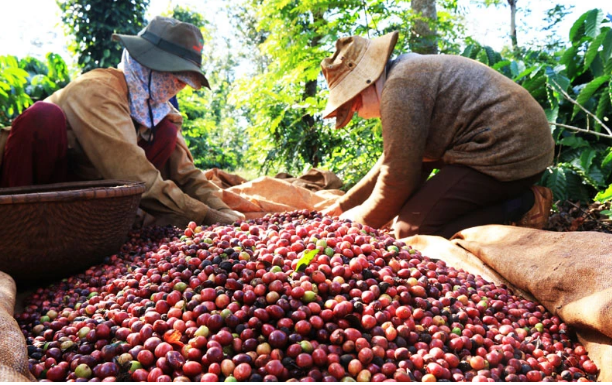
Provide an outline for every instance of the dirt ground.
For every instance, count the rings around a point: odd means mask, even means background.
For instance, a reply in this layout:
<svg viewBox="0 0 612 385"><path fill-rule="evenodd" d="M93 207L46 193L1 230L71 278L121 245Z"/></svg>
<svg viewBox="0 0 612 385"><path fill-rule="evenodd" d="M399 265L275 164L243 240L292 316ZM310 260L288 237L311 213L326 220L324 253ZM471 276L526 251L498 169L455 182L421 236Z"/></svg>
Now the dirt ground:
<svg viewBox="0 0 612 385"><path fill-rule="evenodd" d="M555 206L549 220L546 230L561 232L574 231L594 231L612 234L612 219L609 215L601 214L602 211L611 210L612 202L600 203L594 203L590 205L582 205L578 202L565 201L561 202L555 202Z"/></svg>

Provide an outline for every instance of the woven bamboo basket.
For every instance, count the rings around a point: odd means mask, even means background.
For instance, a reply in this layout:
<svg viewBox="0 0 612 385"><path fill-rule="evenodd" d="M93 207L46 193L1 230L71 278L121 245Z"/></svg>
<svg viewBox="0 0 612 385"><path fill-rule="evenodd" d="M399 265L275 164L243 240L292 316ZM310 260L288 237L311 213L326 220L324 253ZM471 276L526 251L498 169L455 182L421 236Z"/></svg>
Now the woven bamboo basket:
<svg viewBox="0 0 612 385"><path fill-rule="evenodd" d="M83 270L120 250L133 223L145 185L141 182L110 180L54 184L16 188L0 189L0 270L10 274L15 280L24 281L59 279L71 273Z"/></svg>

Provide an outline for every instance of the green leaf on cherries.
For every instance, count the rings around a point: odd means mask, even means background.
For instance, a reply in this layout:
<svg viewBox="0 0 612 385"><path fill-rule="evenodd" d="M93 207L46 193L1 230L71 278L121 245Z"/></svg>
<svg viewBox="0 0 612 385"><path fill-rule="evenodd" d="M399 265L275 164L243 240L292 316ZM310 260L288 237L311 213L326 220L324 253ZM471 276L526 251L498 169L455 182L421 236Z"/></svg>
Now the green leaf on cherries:
<svg viewBox="0 0 612 385"><path fill-rule="evenodd" d="M299 260L295 269L295 271L301 271L305 269L312 261L319 251L319 249L312 249L314 250L309 250L304 252L302 257Z"/></svg>

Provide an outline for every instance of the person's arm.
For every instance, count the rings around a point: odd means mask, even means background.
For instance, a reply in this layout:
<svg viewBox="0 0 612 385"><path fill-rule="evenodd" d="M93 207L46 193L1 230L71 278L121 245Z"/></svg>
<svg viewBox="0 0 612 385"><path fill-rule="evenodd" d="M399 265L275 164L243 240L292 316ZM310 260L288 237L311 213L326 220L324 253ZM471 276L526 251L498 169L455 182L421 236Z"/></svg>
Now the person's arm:
<svg viewBox="0 0 612 385"><path fill-rule="evenodd" d="M157 224L170 224L178 226L186 226L191 220L201 223L210 223L209 206L184 193L173 181L163 180L158 170L147 160L144 150L137 145L137 137L123 90L111 81L106 82L98 81L91 84L82 84L76 86L63 95L64 101L61 106L73 131L88 158L104 178L138 181L146 183L146 189L139 204L144 210L158 219Z"/></svg>
<svg viewBox="0 0 612 385"><path fill-rule="evenodd" d="M430 79L414 76L409 79L396 79L388 81L385 87L381 108L384 150L383 159L375 186L371 194L354 216L354 220L377 228L381 227L393 219L419 185L423 155L430 124L430 119L434 102L433 97L427 93L429 86L426 82Z"/></svg>

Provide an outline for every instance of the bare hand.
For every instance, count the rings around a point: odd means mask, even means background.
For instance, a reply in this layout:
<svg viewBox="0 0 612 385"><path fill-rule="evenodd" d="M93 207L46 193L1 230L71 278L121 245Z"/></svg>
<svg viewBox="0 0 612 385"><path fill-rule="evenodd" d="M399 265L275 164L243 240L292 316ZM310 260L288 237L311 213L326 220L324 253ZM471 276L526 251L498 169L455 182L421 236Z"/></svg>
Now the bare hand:
<svg viewBox="0 0 612 385"><path fill-rule="evenodd" d="M339 216L344 212L338 203L333 203L333 204L321 212L324 216L325 215L333 217Z"/></svg>
<svg viewBox="0 0 612 385"><path fill-rule="evenodd" d="M353 221L357 220L362 217L361 216L361 206L356 206L344 212L340 215L340 219L347 219Z"/></svg>
<svg viewBox="0 0 612 385"><path fill-rule="evenodd" d="M203 224L207 225L211 225L217 223L226 224L230 224L244 217L244 215L240 213L230 209L215 210L211 208L208 211L206 215L202 221Z"/></svg>
<svg viewBox="0 0 612 385"><path fill-rule="evenodd" d="M234 218L234 221L243 220L246 218L244 214L240 212L230 209L223 209L219 211L223 212L222 213L230 216Z"/></svg>

